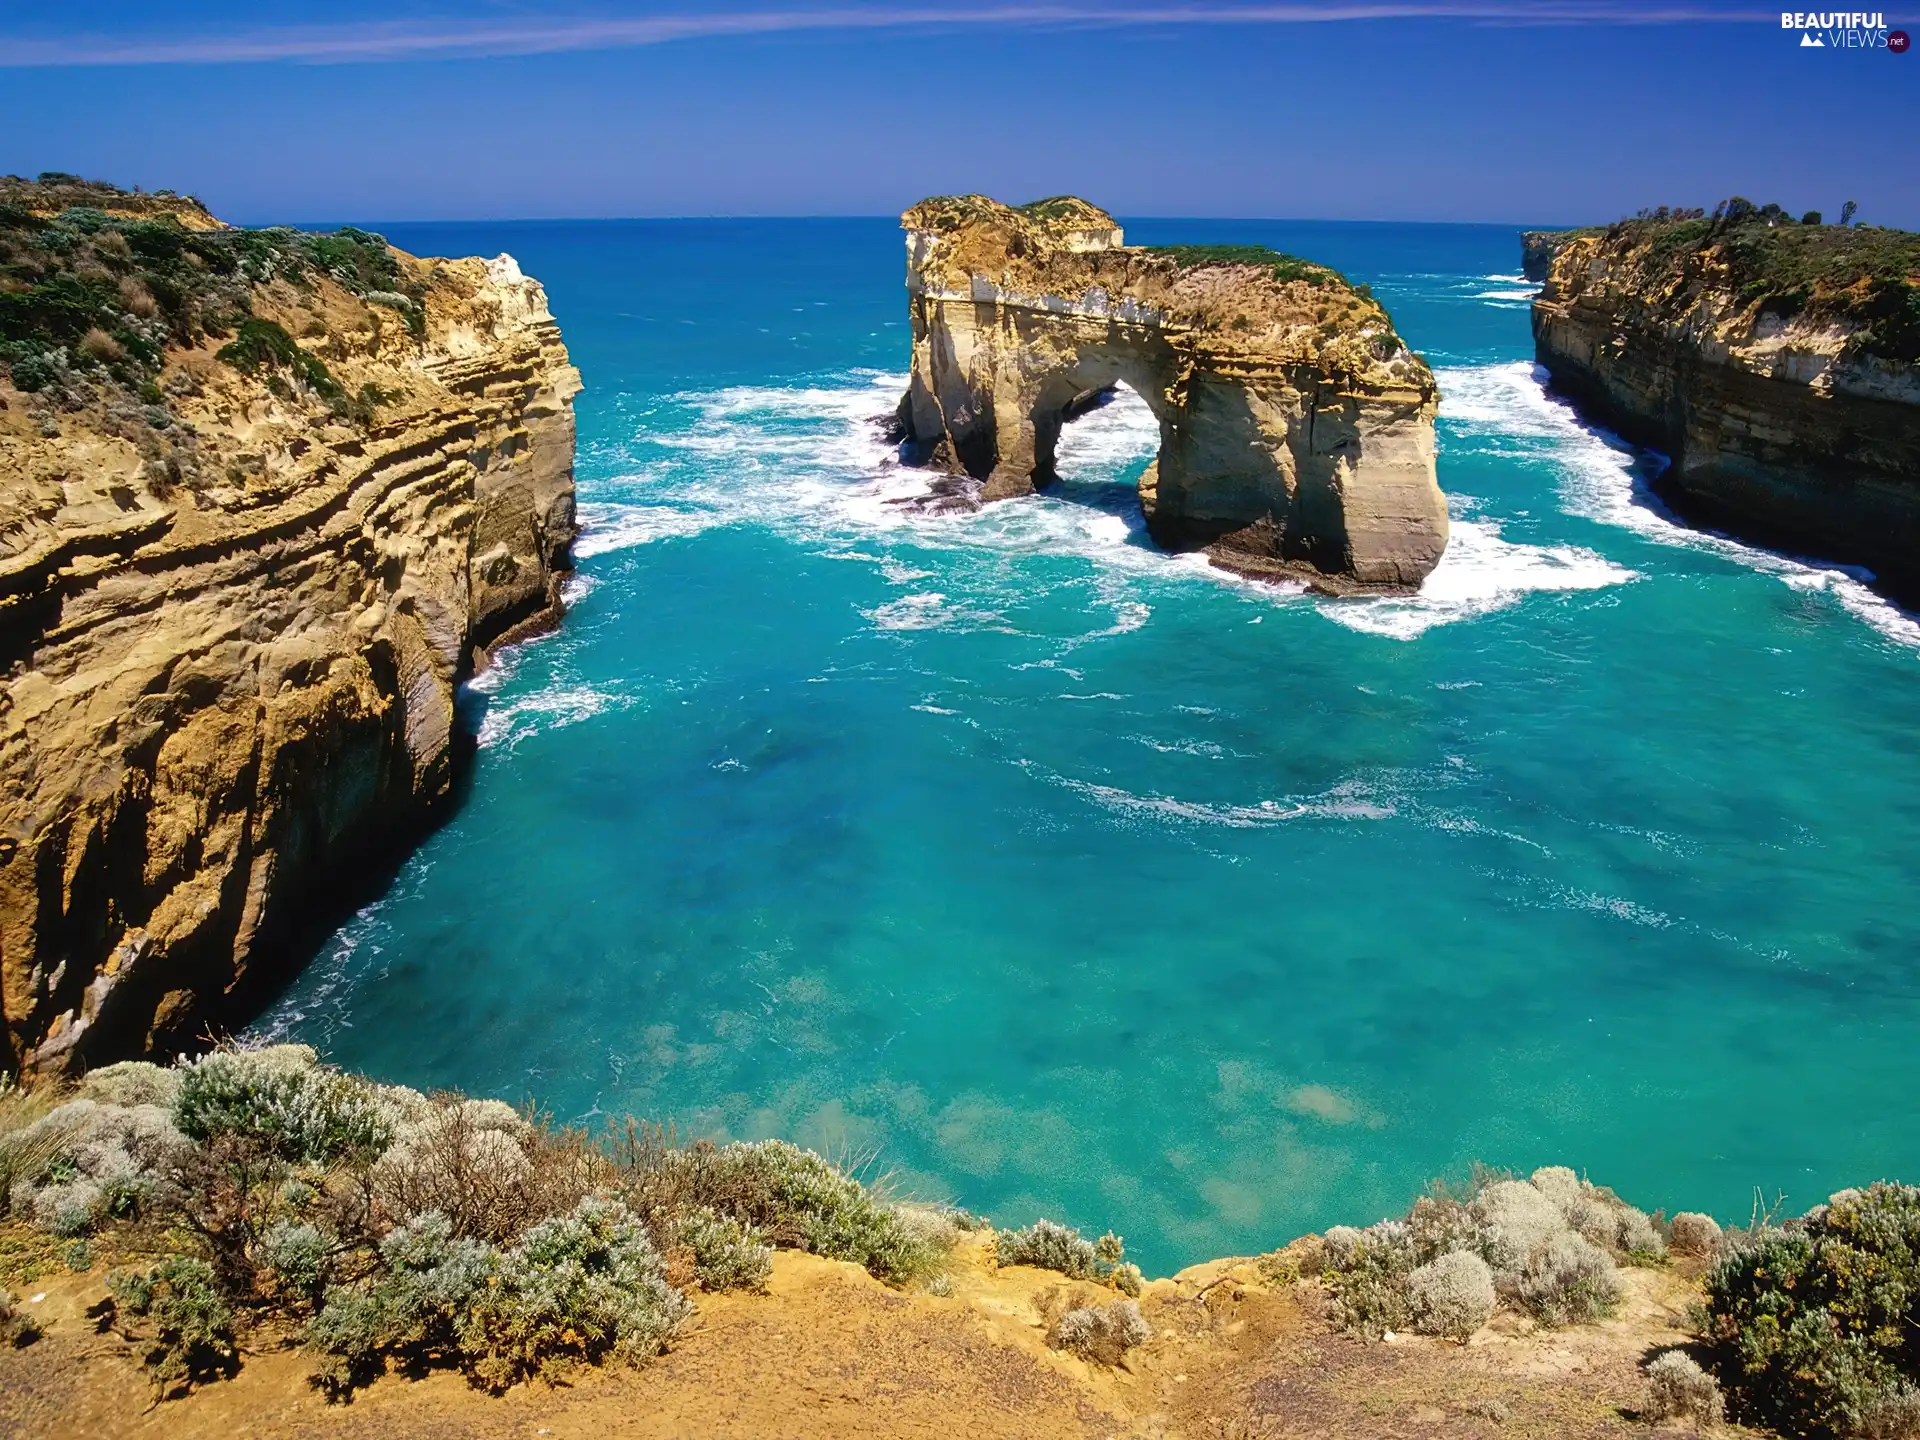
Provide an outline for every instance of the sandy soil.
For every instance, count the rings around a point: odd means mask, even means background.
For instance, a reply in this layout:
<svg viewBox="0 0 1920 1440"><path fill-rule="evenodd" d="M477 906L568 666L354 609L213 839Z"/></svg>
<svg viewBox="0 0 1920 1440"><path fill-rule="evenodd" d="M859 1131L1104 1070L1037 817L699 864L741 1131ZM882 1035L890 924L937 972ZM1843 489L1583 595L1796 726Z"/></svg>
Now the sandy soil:
<svg viewBox="0 0 1920 1440"><path fill-rule="evenodd" d="M899 1295L847 1264L781 1252L768 1294L701 1297L697 1319L667 1355L639 1370L582 1371L567 1387L523 1386L497 1398L472 1389L457 1375L382 1379L348 1405L330 1405L306 1383L311 1365L298 1350L259 1341L236 1378L157 1405L129 1345L97 1330L85 1312L103 1293L103 1274L47 1276L26 1289L46 1335L26 1349L0 1351L0 1436L106 1439L141 1436L226 1440L236 1437L574 1437L592 1440L665 1440L669 1437L962 1437L1218 1437L1222 1440L1525 1436L1590 1437L1642 1434L1640 1365L1651 1352L1677 1343L1696 1284L1675 1271L1630 1270L1620 1314L1605 1324L1550 1333L1503 1316L1464 1347L1410 1336L1373 1344L1330 1332L1321 1317L1322 1294L1314 1284L1269 1284L1254 1261L1218 1261L1148 1285L1142 1304L1155 1334L1117 1369L1087 1363L1046 1346L1048 1322L1070 1304L1114 1299L1111 1291L1020 1266L995 1271L972 1241L955 1258L952 1296Z"/></svg>

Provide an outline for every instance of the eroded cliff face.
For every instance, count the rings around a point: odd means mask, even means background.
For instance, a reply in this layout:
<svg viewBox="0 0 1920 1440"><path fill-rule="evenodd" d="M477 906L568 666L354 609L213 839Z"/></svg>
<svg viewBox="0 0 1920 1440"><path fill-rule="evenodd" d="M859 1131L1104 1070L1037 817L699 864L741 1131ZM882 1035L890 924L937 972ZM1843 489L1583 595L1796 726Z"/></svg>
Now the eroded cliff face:
<svg viewBox="0 0 1920 1440"><path fill-rule="evenodd" d="M574 531L572 398L581 386L540 289L510 258L424 261L380 249L410 293L357 294L324 271L253 284L251 323L275 325L326 368L269 354L249 373L215 337L164 349L147 406L132 405L105 373L56 372L29 392L0 381L0 636L8 668L0 689L0 990L6 1025L0 1067L40 1070L185 1043L230 1015L228 997L299 962L290 938L354 869L414 834L455 778L455 684L503 637L553 617ZM121 280L130 307L149 316L151 300ZM134 231L135 249L167 238Z"/></svg>
<svg viewBox="0 0 1920 1440"><path fill-rule="evenodd" d="M928 200L905 213L913 350L911 382L899 414L910 452L956 477L936 487L947 503L975 503L1026 494L1050 482L1060 428L1118 381L1139 392L1160 420L1162 449L1139 487L1152 535L1169 548L1206 550L1215 562L1250 575L1300 579L1333 593L1402 592L1415 588L1440 559L1448 534L1447 508L1435 478L1433 422L1437 397L1431 372L1405 347L1372 297L1324 267L1252 248L1128 248L1111 215L1070 197L1015 209L976 195Z"/></svg>
<svg viewBox="0 0 1920 1440"><path fill-rule="evenodd" d="M1622 223L1607 230L1527 237L1529 264L1543 250L1551 258L1532 314L1537 356L1554 386L1602 425L1672 458L1655 487L1683 515L1795 553L1861 564L1876 571L1885 590L1910 600L1920 597L1920 368L1911 352L1915 277L1903 275L1897 231L1863 235L1828 227L1721 227L1702 221Z"/></svg>

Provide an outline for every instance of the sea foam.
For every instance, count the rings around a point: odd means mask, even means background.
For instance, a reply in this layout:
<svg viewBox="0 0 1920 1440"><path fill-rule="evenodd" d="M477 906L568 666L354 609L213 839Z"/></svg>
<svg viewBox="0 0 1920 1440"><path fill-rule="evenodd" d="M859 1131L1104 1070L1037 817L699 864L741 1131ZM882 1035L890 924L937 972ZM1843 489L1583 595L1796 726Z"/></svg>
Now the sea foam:
<svg viewBox="0 0 1920 1440"><path fill-rule="evenodd" d="M1633 532L1655 542L1691 548L1722 557L1779 580L1799 592L1829 594L1849 613L1900 645L1920 647L1920 622L1869 589L1870 574L1855 568L1789 556L1682 523L1649 491L1642 471L1665 464L1663 456L1643 455L1603 429L1584 423L1571 406L1547 393L1545 368L1525 361L1490 366L1445 368L1436 373L1442 389L1441 416L1468 434L1534 444L1561 472L1560 497L1568 513Z"/></svg>
<svg viewBox="0 0 1920 1440"><path fill-rule="evenodd" d="M1048 493L966 512L932 513L912 504L926 491L927 475L901 465L875 422L906 383L904 375L857 370L832 383L736 387L676 396L637 442L636 463L626 475L597 487L594 503L581 506L586 527L579 553L585 558L733 524L770 527L833 558L868 561L902 589L932 574L890 550L889 542L943 554L940 592L923 588L861 612L875 628L894 631L1007 629L1002 609L1034 583L1031 573L1007 571L1005 561L1022 555L1068 557L1089 563L1095 595L1114 615L1111 623L1064 642L1069 646L1128 633L1148 622L1153 609L1138 584L1210 583L1282 606L1306 604L1347 629L1409 641L1435 626L1473 620L1539 592L1592 590L1634 579L1633 572L1575 547L1529 545L1503 537L1497 521L1472 514L1473 500L1459 496L1450 550L1417 596L1400 599L1305 600L1302 586L1242 581L1195 554L1168 555L1149 541L1135 491L1138 475L1160 445L1160 424L1142 397L1121 385L1106 403L1064 429L1055 461L1061 482Z"/></svg>

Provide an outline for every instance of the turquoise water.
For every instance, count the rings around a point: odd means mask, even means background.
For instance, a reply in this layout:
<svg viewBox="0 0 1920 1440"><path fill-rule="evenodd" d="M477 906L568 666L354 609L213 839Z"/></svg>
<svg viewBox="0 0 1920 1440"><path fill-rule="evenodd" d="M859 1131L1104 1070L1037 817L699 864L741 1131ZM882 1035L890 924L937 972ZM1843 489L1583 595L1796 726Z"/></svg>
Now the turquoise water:
<svg viewBox="0 0 1920 1440"><path fill-rule="evenodd" d="M1138 222L1132 238L1272 242L1369 280L1441 378L1440 475L1457 517L1451 551L1417 600L1336 602L1249 586L1146 543L1131 488L1154 443L1144 404L1127 394L1068 429L1057 493L963 517L920 518L886 502L914 489L867 426L899 393L906 353L900 233L885 221L392 227L395 242L429 253L512 252L546 284L589 388L580 401L581 568L565 630L515 651L467 697L480 745L472 797L379 901L345 927L260 1024L388 1079L540 1101L565 1118L631 1111L716 1137L780 1135L893 1170L907 1187L1018 1223L1040 1214L1119 1231L1151 1271L1401 1209L1428 1176L1470 1163L1574 1163L1640 1201L1746 1217L1755 1185L1804 1205L1845 1182L1914 1169L1920 801L1920 629L1847 576L1678 529L1641 496L1636 462L1544 397L1533 374L1516 234L1495 228Z"/></svg>

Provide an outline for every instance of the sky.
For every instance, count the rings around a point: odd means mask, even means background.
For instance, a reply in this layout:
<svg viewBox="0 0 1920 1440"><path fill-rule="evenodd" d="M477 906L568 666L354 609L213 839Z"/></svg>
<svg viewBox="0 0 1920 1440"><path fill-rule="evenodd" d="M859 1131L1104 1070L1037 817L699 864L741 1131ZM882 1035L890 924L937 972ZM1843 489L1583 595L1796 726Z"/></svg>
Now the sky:
<svg viewBox="0 0 1920 1440"><path fill-rule="evenodd" d="M0 174L54 170L194 194L237 223L644 216L893 214L928 194L978 190L1011 201L1077 192L1119 214L1583 224L1659 204L1708 206L1733 193L1832 216L1851 198L1866 221L1920 229L1920 53L1802 47L1776 11L1709 0L1438 0L1328 5L1078 0L1032 5L921 0L751 0L734 8L514 0L333 0L326 8L277 0L68 0L0 7ZM1920 11L1885 15L1920 36Z"/></svg>

